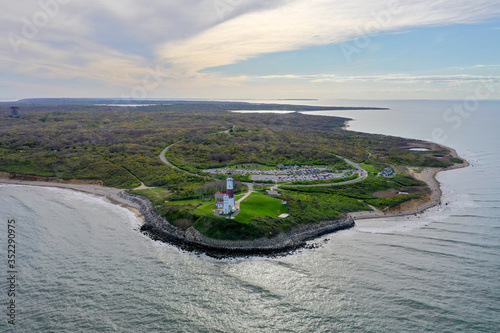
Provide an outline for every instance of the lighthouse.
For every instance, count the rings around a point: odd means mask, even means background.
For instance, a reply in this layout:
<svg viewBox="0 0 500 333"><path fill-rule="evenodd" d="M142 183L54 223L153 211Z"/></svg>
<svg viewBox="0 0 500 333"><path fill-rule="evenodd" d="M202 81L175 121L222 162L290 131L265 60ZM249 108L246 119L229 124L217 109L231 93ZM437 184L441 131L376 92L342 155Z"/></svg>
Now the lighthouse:
<svg viewBox="0 0 500 333"><path fill-rule="evenodd" d="M226 191L220 192L215 193L215 203L217 208L221 214L227 215L231 213L236 211L235 203L234 190L233 178L230 172L228 175L226 186Z"/></svg>
<svg viewBox="0 0 500 333"><path fill-rule="evenodd" d="M235 210L235 206L234 187L233 182L232 173L228 173L227 184L226 189L227 189L226 193L228 197L228 202L229 208L232 212L233 211Z"/></svg>
<svg viewBox="0 0 500 333"><path fill-rule="evenodd" d="M229 198L227 194L226 193L223 197L223 214L226 215L230 214L231 213L231 209L229 205Z"/></svg>

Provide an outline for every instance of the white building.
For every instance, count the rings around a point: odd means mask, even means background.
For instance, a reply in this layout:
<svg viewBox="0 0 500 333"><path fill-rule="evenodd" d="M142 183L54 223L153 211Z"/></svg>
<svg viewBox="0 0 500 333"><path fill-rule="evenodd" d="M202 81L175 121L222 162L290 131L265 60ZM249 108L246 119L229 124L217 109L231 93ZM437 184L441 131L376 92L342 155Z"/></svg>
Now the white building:
<svg viewBox="0 0 500 333"><path fill-rule="evenodd" d="M232 212L236 211L235 202L234 189L234 185L231 172L228 175L226 186L226 191L220 192L215 193L215 202L217 209L221 209L221 213L226 215Z"/></svg>
<svg viewBox="0 0 500 333"><path fill-rule="evenodd" d="M223 205L223 214L226 215L230 214L233 211L230 209L229 202L229 198L227 194L225 196L224 194Z"/></svg>

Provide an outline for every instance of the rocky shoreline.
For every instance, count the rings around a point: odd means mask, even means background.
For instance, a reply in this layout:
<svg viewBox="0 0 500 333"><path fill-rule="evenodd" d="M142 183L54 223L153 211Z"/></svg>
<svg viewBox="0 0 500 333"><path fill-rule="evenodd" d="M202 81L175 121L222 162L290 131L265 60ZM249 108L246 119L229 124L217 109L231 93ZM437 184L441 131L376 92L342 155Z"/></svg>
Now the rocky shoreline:
<svg viewBox="0 0 500 333"><path fill-rule="evenodd" d="M303 226L295 229L287 233L283 233L272 239L263 238L251 241L226 241L216 240L206 237L193 228L184 231L174 226L155 212L151 202L147 198L130 194L120 189L102 186L98 180L78 180L74 179L68 180L36 176L30 176L4 172L0 172L0 183L14 185L50 187L77 191L92 195L103 197L113 204L117 204L133 211L144 223L141 227L141 232L153 239L168 243L187 251L204 253L210 256L219 258L249 256L272 256L285 255L298 249L308 247L306 242L326 234L355 227L354 219L350 216L342 220Z"/></svg>
<svg viewBox="0 0 500 333"><path fill-rule="evenodd" d="M184 250L196 252L202 252L210 256L220 258L228 257L251 256L266 256L283 255L307 246L307 241L331 233L342 230L349 229L355 226L354 219L350 216L337 221L325 222L295 228L288 232L280 234L272 239L264 238L253 240L235 241L217 240L206 237L192 227L184 231L172 225L165 219L156 214L150 201L143 197L120 191L119 196L134 203L140 207L139 209L145 220L145 224L141 228L141 232L153 239L175 245Z"/></svg>

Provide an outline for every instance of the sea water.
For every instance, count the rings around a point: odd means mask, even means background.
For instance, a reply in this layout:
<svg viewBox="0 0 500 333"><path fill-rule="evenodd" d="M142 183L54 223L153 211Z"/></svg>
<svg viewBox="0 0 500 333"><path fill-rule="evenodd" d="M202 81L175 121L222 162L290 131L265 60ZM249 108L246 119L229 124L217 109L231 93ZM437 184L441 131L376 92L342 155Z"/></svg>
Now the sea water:
<svg viewBox="0 0 500 333"><path fill-rule="evenodd" d="M446 137L443 143L454 148L471 163L471 167L438 174L443 190L443 204L418 216L359 221L354 229L325 236L315 241L321 247L278 258L248 258L217 260L198 254L184 252L172 246L153 241L138 232L140 220L130 211L89 195L62 189L6 185L0 185L1 252L0 332L426 332L498 332L500 328L500 186L498 167L500 163L500 135L496 128L500 122L500 102L481 102L477 109L457 127L443 115L459 101L318 101L322 105L369 106L391 107L391 110L321 112L325 115L339 115L357 119L349 124L351 130L431 140L437 128ZM8 324L7 222L16 220L16 326Z"/></svg>

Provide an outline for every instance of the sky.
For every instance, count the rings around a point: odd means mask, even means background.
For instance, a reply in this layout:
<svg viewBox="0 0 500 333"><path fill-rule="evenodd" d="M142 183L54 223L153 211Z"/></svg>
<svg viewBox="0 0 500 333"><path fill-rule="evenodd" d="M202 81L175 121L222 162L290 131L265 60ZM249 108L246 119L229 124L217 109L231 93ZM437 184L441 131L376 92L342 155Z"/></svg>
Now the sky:
<svg viewBox="0 0 500 333"><path fill-rule="evenodd" d="M0 15L0 100L42 97L170 98L238 99L500 99L500 0L271 0L120 0L41 0L5 1Z"/></svg>

